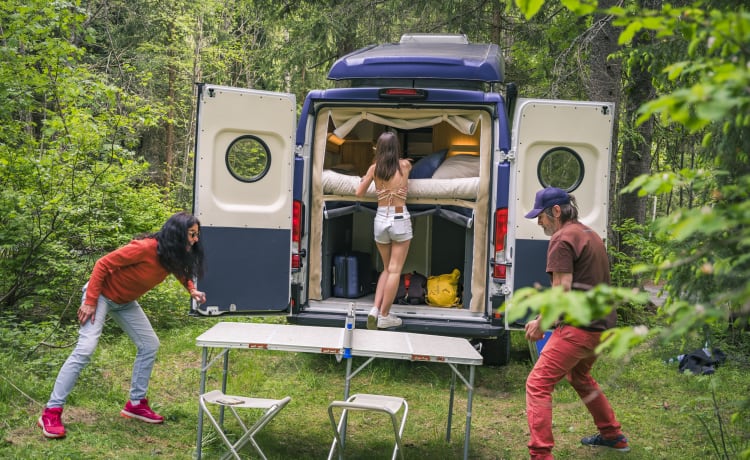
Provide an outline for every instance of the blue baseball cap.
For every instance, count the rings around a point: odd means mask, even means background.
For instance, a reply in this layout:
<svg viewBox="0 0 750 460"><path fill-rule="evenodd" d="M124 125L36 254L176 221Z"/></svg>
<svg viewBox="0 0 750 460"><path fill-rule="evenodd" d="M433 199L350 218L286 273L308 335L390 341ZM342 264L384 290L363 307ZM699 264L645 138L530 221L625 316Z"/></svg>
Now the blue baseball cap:
<svg viewBox="0 0 750 460"><path fill-rule="evenodd" d="M561 189L553 187L548 187L538 191L535 197L534 208L524 216L530 219L537 218L540 213L545 209L555 205L570 204L570 199L568 193Z"/></svg>

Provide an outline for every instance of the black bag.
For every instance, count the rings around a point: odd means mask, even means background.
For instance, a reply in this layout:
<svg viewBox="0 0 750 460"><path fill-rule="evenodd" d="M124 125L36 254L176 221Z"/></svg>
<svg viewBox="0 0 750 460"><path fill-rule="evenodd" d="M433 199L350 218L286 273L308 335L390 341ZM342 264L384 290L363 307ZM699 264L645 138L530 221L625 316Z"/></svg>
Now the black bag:
<svg viewBox="0 0 750 460"><path fill-rule="evenodd" d="M681 357L679 364L679 370L682 374L687 371L695 375L709 375L715 373L715 367L725 362L726 354L717 347L710 351L704 348L696 350Z"/></svg>
<svg viewBox="0 0 750 460"><path fill-rule="evenodd" d="M425 302L427 278L425 276L414 271L414 272L401 275L399 285L393 304L412 305L424 304Z"/></svg>

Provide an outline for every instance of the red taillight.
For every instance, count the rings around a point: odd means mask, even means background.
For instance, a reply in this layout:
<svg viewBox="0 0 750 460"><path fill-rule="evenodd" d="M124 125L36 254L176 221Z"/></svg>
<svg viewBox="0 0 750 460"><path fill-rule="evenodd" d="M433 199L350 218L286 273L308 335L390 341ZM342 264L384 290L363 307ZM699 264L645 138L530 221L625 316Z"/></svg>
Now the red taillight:
<svg viewBox="0 0 750 460"><path fill-rule="evenodd" d="M423 89L411 88L385 88L380 90L379 91L379 97L385 99L425 99L427 96L427 91Z"/></svg>
<svg viewBox="0 0 750 460"><path fill-rule="evenodd" d="M302 230L302 203L299 201L293 201L292 228L292 246L291 265L293 269L299 269L301 266L300 249Z"/></svg>
<svg viewBox="0 0 750 460"><path fill-rule="evenodd" d="M506 262L505 249L508 226L508 209L506 208L496 209L495 216L494 253L494 262L493 277L499 279L505 279L507 269Z"/></svg>

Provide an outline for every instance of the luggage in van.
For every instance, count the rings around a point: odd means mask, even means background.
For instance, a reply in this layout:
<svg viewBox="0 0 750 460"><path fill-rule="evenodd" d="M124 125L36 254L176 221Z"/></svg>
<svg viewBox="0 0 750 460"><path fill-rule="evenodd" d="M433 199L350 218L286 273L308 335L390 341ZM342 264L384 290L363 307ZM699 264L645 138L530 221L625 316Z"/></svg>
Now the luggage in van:
<svg viewBox="0 0 750 460"><path fill-rule="evenodd" d="M334 255L333 260L333 293L334 297L353 298L361 297L371 292L372 278L372 269L369 254L361 252L349 252L342 254Z"/></svg>
<svg viewBox="0 0 750 460"><path fill-rule="evenodd" d="M425 303L427 277L415 271L411 273L401 274L396 296L393 302L394 304L409 305L417 305Z"/></svg>

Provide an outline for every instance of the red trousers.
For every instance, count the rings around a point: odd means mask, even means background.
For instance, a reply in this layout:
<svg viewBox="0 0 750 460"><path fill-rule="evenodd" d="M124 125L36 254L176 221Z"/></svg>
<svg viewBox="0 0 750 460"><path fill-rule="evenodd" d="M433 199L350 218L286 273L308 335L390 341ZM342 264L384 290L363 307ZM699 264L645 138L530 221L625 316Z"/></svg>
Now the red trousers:
<svg viewBox="0 0 750 460"><path fill-rule="evenodd" d="M527 418L530 431L530 440L528 444L531 459L552 459L552 449L554 445L554 439L552 431L552 395L555 385L565 377L571 384L588 409L601 435L606 438L613 438L623 433L609 402L590 372L597 357L594 352L600 341L601 333L588 331L571 326L564 325L556 328L545 345L539 358L526 381L526 404Z"/></svg>

